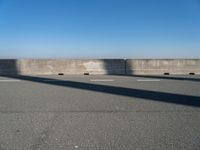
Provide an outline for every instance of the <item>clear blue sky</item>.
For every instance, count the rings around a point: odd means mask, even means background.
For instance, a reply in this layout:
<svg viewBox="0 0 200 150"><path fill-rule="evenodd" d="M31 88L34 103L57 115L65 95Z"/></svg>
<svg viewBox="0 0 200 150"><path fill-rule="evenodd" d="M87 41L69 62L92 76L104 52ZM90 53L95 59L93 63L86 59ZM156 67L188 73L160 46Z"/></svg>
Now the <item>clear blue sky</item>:
<svg viewBox="0 0 200 150"><path fill-rule="evenodd" d="M0 0L0 58L193 58L191 57L200 58L200 0Z"/></svg>

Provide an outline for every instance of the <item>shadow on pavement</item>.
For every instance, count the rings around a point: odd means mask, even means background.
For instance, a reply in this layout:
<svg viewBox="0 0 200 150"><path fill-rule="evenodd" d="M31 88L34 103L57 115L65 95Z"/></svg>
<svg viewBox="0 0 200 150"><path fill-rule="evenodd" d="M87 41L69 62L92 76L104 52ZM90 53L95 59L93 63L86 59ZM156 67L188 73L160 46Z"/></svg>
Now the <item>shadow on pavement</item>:
<svg viewBox="0 0 200 150"><path fill-rule="evenodd" d="M169 103L184 105L196 107L200 107L200 97L198 96L193 96L178 94L168 93L155 91L151 91L139 89L135 89L122 87L119 87L107 85L101 85L88 83L73 81L67 81L57 82L61 80L56 79L40 77L31 76L23 75L0 75L6 77L7 77L24 80L27 81L35 82L52 85L72 88L86 90L90 91L99 92L117 95L130 97L135 98L139 98L149 100L164 102ZM47 80L52 80L50 81Z"/></svg>

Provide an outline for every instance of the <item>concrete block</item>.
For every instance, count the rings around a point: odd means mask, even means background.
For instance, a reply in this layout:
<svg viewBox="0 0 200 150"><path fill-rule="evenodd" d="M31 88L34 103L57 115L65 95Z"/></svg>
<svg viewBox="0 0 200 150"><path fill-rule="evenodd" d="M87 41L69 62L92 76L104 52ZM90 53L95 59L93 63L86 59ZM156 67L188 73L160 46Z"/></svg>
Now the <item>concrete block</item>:
<svg viewBox="0 0 200 150"><path fill-rule="evenodd" d="M164 73L177 74L186 74L188 75L190 73L200 74L200 59L130 59L126 60L126 72L128 75L139 74L147 74L163 75Z"/></svg>
<svg viewBox="0 0 200 150"><path fill-rule="evenodd" d="M86 72L90 74L124 74L125 72L125 61L122 59L71 59L26 59L22 60L4 60L0 61L0 73L5 74L19 74L40 75L49 75L61 73L68 74L83 74Z"/></svg>

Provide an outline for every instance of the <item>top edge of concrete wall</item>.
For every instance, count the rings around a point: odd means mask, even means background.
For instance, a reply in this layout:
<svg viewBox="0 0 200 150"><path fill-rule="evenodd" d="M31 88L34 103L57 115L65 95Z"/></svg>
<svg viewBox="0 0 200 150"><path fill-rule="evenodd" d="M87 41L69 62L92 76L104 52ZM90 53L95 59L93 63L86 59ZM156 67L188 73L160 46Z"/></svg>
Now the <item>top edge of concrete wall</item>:
<svg viewBox="0 0 200 150"><path fill-rule="evenodd" d="M77 58L18 58L20 59L16 58L17 59L13 58L0 58L0 60L200 60L200 58L96 58L98 59L94 58L89 59L85 58L79 58L81 59Z"/></svg>

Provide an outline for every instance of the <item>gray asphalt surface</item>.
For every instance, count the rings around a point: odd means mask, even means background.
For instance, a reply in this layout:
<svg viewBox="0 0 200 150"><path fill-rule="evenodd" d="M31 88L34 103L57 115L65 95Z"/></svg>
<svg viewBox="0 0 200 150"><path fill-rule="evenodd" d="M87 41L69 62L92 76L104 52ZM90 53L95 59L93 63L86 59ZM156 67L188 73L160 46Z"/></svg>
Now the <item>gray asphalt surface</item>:
<svg viewBox="0 0 200 150"><path fill-rule="evenodd" d="M86 150L169 150L200 150L200 76L169 76L151 77L137 76L133 77L129 76L105 76L97 75L95 76L38 76L34 77L20 76L7 77L5 76L0 76L0 150L71 150L75 149Z"/></svg>

